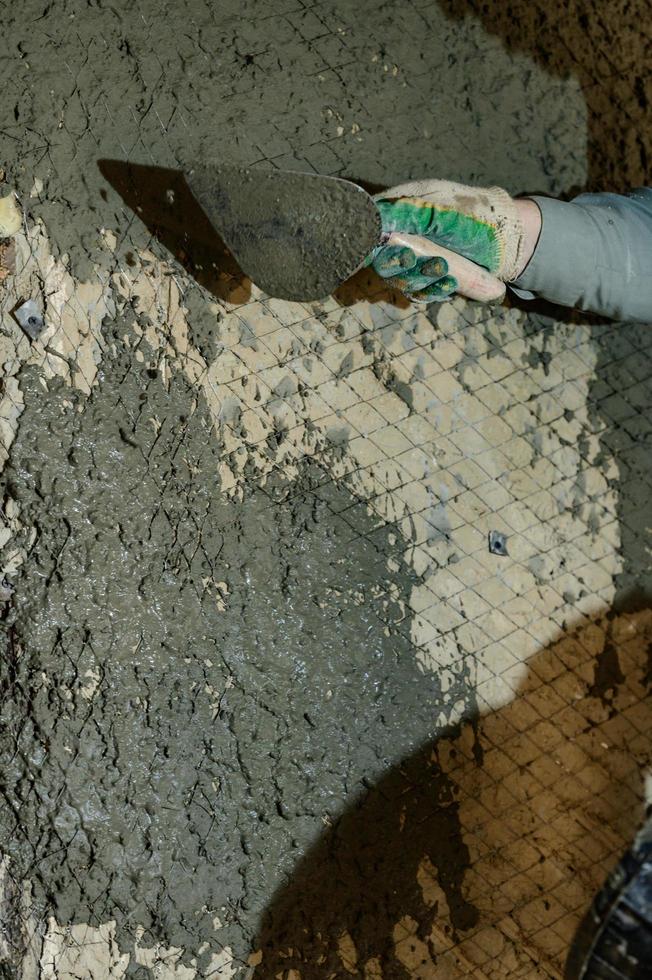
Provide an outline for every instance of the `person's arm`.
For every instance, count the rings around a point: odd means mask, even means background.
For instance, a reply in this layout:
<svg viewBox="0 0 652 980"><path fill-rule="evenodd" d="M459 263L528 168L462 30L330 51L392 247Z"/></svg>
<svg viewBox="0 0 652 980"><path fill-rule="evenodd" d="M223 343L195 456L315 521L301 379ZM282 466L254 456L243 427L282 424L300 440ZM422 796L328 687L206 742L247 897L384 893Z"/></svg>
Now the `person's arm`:
<svg viewBox="0 0 652 980"><path fill-rule="evenodd" d="M505 283L525 299L538 296L560 304L625 320L652 322L652 188L639 189L623 196L614 194L585 194L568 203L543 197L515 199L500 188L476 188L438 180L417 181L390 189L376 198L388 243L378 247L368 261L393 286L420 302L443 301L456 293L487 301L502 298ZM467 261L460 265L459 255Z"/></svg>
<svg viewBox="0 0 652 980"><path fill-rule="evenodd" d="M536 242L522 272L510 285L518 295L528 298L539 296L561 305L604 314L619 320L652 321L652 188L641 188L623 196L610 193L580 195L570 203L537 196L515 203L528 211L526 221L533 222L532 206L536 207L540 215L540 227Z"/></svg>

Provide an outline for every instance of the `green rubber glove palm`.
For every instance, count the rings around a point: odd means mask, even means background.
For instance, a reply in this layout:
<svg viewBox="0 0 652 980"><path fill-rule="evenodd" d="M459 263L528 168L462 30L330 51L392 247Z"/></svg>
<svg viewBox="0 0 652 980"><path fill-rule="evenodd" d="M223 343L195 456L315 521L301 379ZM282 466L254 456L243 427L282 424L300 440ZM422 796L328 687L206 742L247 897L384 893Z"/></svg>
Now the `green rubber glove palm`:
<svg viewBox="0 0 652 980"><path fill-rule="evenodd" d="M504 283L516 277L520 269L523 250L523 228L516 204L506 191L499 188L473 188L447 181L430 180L410 183L389 189L376 198L386 241L375 249L367 261L390 286L401 290L412 299L427 302L448 300L456 292L473 299L488 301L501 299L506 291Z"/></svg>

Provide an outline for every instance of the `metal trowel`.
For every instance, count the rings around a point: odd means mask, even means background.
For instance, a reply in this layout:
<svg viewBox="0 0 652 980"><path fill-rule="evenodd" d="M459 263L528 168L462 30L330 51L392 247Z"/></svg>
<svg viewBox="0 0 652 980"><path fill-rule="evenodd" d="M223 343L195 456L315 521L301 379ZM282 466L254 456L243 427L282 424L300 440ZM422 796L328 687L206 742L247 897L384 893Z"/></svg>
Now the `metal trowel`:
<svg viewBox="0 0 652 980"><path fill-rule="evenodd" d="M309 301L326 297L361 267L369 254L381 240L381 218L372 197L359 186L345 179L306 173L247 169L227 165L195 166L183 172L193 195L246 275L267 294L292 301Z"/></svg>

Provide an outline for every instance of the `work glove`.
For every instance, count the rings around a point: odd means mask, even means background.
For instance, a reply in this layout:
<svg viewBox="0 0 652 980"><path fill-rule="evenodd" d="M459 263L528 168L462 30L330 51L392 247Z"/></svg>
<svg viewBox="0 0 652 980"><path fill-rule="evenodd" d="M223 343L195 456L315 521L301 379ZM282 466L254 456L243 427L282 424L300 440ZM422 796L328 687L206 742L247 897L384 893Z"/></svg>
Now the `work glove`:
<svg viewBox="0 0 652 980"><path fill-rule="evenodd" d="M500 300L505 294L505 283L516 278L523 267L524 229L515 201L502 188L476 188L441 180L425 180L403 184L389 189L375 198L382 220L383 242L373 250L367 261L389 286L400 290L412 299L424 302L445 301L455 293L484 302Z"/></svg>

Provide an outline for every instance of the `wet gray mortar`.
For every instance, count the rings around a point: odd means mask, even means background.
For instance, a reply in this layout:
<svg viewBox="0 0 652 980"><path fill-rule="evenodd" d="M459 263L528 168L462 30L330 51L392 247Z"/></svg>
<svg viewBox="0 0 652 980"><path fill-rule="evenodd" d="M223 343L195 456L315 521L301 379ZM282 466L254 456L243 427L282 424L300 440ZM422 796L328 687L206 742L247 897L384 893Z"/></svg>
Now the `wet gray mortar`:
<svg viewBox="0 0 652 980"><path fill-rule="evenodd" d="M67 387L55 382L46 398L32 369L21 377L28 405L3 483L5 493L22 502L22 520L38 529L4 631L3 679L11 694L4 704L2 842L18 870L34 881L40 908L50 900L60 922L100 922L117 917L119 942L128 947L135 923L146 927L147 937L196 951L202 940L216 939L212 920L217 910L227 927L219 936L244 957L269 898L302 853L353 799L433 734L433 716L442 699L437 677L425 677L416 667L404 606L417 579L400 560L405 544L391 527L379 527L356 501L332 483L323 467L307 465L294 485L249 489L240 504L221 496L216 471L221 452L207 415L182 377L175 375L169 391L125 350L107 366L81 415ZM98 673L99 684L90 702L83 694L89 671ZM450 697L466 697L464 668ZM227 582L226 609L217 608L221 593L213 582ZM388 599L389 586L399 587L396 601ZM387 568L392 555L399 563L398 573Z"/></svg>

